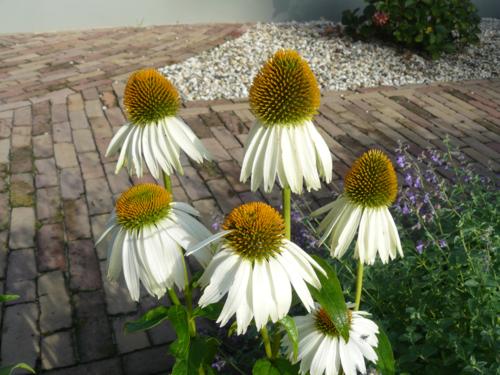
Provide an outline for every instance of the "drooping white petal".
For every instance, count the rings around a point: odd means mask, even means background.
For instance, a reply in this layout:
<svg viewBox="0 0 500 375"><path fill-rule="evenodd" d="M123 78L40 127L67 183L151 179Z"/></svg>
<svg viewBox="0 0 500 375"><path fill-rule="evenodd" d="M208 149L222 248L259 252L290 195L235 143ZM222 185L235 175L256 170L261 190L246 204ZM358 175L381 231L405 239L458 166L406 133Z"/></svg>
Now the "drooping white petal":
<svg viewBox="0 0 500 375"><path fill-rule="evenodd" d="M131 145L134 134L137 130L137 127L133 125L129 124L130 125L123 125L128 127L128 132L126 137L121 147L121 148L118 160L116 164L115 170L115 174L119 173L120 170L126 163L131 157L129 153L130 149L131 149L130 145Z"/></svg>
<svg viewBox="0 0 500 375"><path fill-rule="evenodd" d="M260 143L260 140L266 129L257 121L251 128L246 140L244 150L244 156L240 176L240 182L246 182L249 177L250 177L257 149Z"/></svg>
<svg viewBox="0 0 500 375"><path fill-rule="evenodd" d="M169 161L169 157L165 148L160 141L160 139L164 141L164 136L160 127L158 124L150 125L149 136L149 143L151 148L151 152L158 164L161 169L165 174L169 175L173 173L172 167Z"/></svg>
<svg viewBox="0 0 500 375"><path fill-rule="evenodd" d="M235 272L239 264L240 258L238 255L233 254L222 261L214 272L207 287L205 289L199 301L199 306L205 306L209 304L218 302L229 290L234 280Z"/></svg>
<svg viewBox="0 0 500 375"><path fill-rule="evenodd" d="M234 281L229 290L227 299L217 321L223 327L236 312L241 304L241 300L245 298L245 293L241 292L247 289L246 288L252 268L251 262L243 259L240 263L235 273Z"/></svg>
<svg viewBox="0 0 500 375"><path fill-rule="evenodd" d="M211 158L210 154L205 147L202 142L195 134L187 124L179 118L174 117L172 122L176 123L177 127L183 132L185 136L190 142L190 143L194 149L188 152L185 148L184 150L192 159L199 163L203 162L203 159L210 160Z"/></svg>
<svg viewBox="0 0 500 375"><path fill-rule="evenodd" d="M278 160L280 149L280 143L277 137L278 131L276 126L270 127L266 154L264 159L263 172L263 177L264 183L263 187L265 192L270 192L273 188L276 177Z"/></svg>
<svg viewBox="0 0 500 375"><path fill-rule="evenodd" d="M271 311L271 307L274 302L271 293L270 284L264 263L266 261L257 261L254 262L252 278L252 286L253 296L252 303L254 310L254 318L257 329L260 330L267 322Z"/></svg>
<svg viewBox="0 0 500 375"><path fill-rule="evenodd" d="M301 276L302 272L298 268L295 262L290 262L280 254L275 258L280 264L283 268L287 274L290 281L295 291L308 311L311 311L314 307L314 302L306 285L305 282Z"/></svg>
<svg viewBox="0 0 500 375"><path fill-rule="evenodd" d="M305 127L313 141L317 155L317 162L320 175L324 176L327 183L332 180L332 157L328 146L325 141L312 122L308 122Z"/></svg>
<svg viewBox="0 0 500 375"><path fill-rule="evenodd" d="M107 275L108 279L114 281L118 280L122 270L122 251L125 234L125 231L120 229L115 234L111 242L110 246L110 250L108 254L108 258Z"/></svg>
<svg viewBox="0 0 500 375"><path fill-rule="evenodd" d="M138 301L140 294L139 291L139 266L134 252L135 248L134 244L134 240L131 235L127 233L125 236L123 244L123 270L125 279L129 292L133 301Z"/></svg>
<svg viewBox="0 0 500 375"><path fill-rule="evenodd" d="M292 294L291 285L288 277L286 273L283 268L278 261L271 257L268 262L269 262L270 274L270 278L272 282L272 289L274 301L276 302L277 312L280 318L286 315L290 309L292 298Z"/></svg>
<svg viewBox="0 0 500 375"><path fill-rule="evenodd" d="M322 375L326 369L327 364L329 359L328 356L329 352L330 342L328 337L323 337L323 338L313 358L310 369L310 375Z"/></svg>
<svg viewBox="0 0 500 375"><path fill-rule="evenodd" d="M281 142L282 156L284 169L284 173L286 177L287 182L292 192L298 194L302 194L302 177L303 177L301 165L294 149L294 145L292 143L292 139L288 132L290 131L287 127L283 127L281 134Z"/></svg>
<svg viewBox="0 0 500 375"><path fill-rule="evenodd" d="M251 181L251 190L256 191L262 183L263 178L264 166L264 162L268 157L267 153L268 149L268 145L269 135L271 134L272 128L265 128L264 133L258 146L255 154L255 158L253 161Z"/></svg>
<svg viewBox="0 0 500 375"><path fill-rule="evenodd" d="M142 153L147 167L151 173L154 178L159 179L160 175L155 155L153 153L153 149L149 142L151 129L154 128L151 126L144 126L143 131L141 139L142 143L141 145L142 149Z"/></svg>
<svg viewBox="0 0 500 375"><path fill-rule="evenodd" d="M393 218L388 209L385 209L382 211L385 216L386 220L388 224L388 229L390 234L391 242L391 247L395 246L400 256L402 257L404 256L401 244L399 235Z"/></svg>
<svg viewBox="0 0 500 375"><path fill-rule="evenodd" d="M347 209L343 211L342 215L332 233L331 245L332 255L339 258L343 255L351 243L359 224L363 210L362 208L354 204L350 204Z"/></svg>
<svg viewBox="0 0 500 375"><path fill-rule="evenodd" d="M241 293L243 294L243 298L241 299L240 304L236 312L237 332L238 335L245 333L254 315L253 312L253 301L252 303L253 295L252 287L253 281L252 277L253 272L249 272L248 279L246 282L246 288L244 283L242 283L241 288Z"/></svg>
<svg viewBox="0 0 500 375"><path fill-rule="evenodd" d="M200 215L199 211L194 208L190 205L183 202L171 202L170 205L174 209L183 211L191 215L196 216L200 216Z"/></svg>
<svg viewBox="0 0 500 375"><path fill-rule="evenodd" d="M343 338L339 338L339 352L341 360L341 365L345 375L356 375L356 366L350 352L347 344L344 340Z"/></svg>
<svg viewBox="0 0 500 375"><path fill-rule="evenodd" d="M129 132L131 124L126 124L122 126L121 126L115 135L114 135L109 144L105 155L106 157L114 155L122 146Z"/></svg>
<svg viewBox="0 0 500 375"><path fill-rule="evenodd" d="M197 251L198 251L213 242L216 241L230 233L231 233L231 230L226 230L217 233L193 246L189 247L186 252L186 255L191 255Z"/></svg>
<svg viewBox="0 0 500 375"><path fill-rule="evenodd" d="M161 150L163 151L169 166L173 170L175 170L182 174L183 170L180 161L180 151L178 146L171 141L169 133L164 130L163 122L159 122L155 128L156 129L157 137L158 144Z"/></svg>
<svg viewBox="0 0 500 375"><path fill-rule="evenodd" d="M217 269L220 263L221 263L230 256L233 256L232 251L226 249L222 249L216 253L207 267L202 275L199 280L199 284L204 288L209 283L213 274Z"/></svg>
<svg viewBox="0 0 500 375"><path fill-rule="evenodd" d="M309 135L305 130L304 124L290 129L289 133L293 139L293 144L297 146L298 152L298 161L300 162L306 184L306 187L309 192L312 189L317 190L321 188L321 184L316 165L316 156L312 141Z"/></svg>

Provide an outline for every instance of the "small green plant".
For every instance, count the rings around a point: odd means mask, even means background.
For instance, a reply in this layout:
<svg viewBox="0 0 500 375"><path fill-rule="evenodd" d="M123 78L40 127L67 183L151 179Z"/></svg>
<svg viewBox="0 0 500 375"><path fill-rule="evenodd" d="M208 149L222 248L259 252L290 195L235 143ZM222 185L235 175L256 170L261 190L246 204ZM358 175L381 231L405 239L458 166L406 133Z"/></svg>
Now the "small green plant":
<svg viewBox="0 0 500 375"><path fill-rule="evenodd" d="M366 0L368 4L362 14L358 14L359 8L353 11L347 10L343 12L342 22L346 27L347 32L357 38L366 39L373 37L393 42L424 53L433 58L437 58L443 53L451 53L469 44L478 42L479 24L480 20L475 5L469 0Z"/></svg>
<svg viewBox="0 0 500 375"><path fill-rule="evenodd" d="M500 296L498 275L500 264L497 253L500 246L500 197L493 181L474 172L466 162L462 154L453 149L443 153L430 149L417 158L412 157L403 146L398 151L397 162L405 181L396 206L396 222L401 223L400 233L406 257L393 263L389 269L380 264L368 269L365 290L370 311L382 321L392 342L400 374L497 374L500 367L498 315L500 308ZM452 179L452 183L439 176L441 172Z"/></svg>

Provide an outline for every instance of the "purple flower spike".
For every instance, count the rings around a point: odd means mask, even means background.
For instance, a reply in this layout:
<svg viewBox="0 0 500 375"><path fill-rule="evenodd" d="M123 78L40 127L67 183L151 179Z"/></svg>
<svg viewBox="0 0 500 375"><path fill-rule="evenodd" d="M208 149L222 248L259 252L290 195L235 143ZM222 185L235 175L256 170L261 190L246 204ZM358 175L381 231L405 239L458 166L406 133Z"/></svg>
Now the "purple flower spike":
<svg viewBox="0 0 500 375"><path fill-rule="evenodd" d="M405 156L403 155L398 155L396 159L396 161L397 165L401 168L404 168L405 166Z"/></svg>
<svg viewBox="0 0 500 375"><path fill-rule="evenodd" d="M407 185L408 186L412 186L413 179L411 175L412 174L407 173L404 178Z"/></svg>
<svg viewBox="0 0 500 375"><path fill-rule="evenodd" d="M438 241L440 248L443 248L447 246L447 244L446 240L442 239L438 240Z"/></svg>
<svg viewBox="0 0 500 375"><path fill-rule="evenodd" d="M211 226L212 230L215 231L219 230L220 226L220 223L218 222L214 222Z"/></svg>
<svg viewBox="0 0 500 375"><path fill-rule="evenodd" d="M417 188L421 188L422 186L421 182L420 177L416 177L414 184L414 187Z"/></svg>

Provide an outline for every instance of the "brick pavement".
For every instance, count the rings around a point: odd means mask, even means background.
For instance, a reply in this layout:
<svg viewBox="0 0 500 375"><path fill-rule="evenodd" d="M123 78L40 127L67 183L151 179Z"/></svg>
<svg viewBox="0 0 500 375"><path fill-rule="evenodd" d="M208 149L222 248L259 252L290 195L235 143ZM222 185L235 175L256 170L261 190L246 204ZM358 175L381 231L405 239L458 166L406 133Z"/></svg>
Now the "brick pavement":
<svg viewBox="0 0 500 375"><path fill-rule="evenodd" d="M0 291L20 294L22 298L1 307L1 362L26 361L43 374L161 374L172 361L166 356L167 344L176 337L166 325L145 333L123 335L123 322L135 317L157 303L150 297L142 298L139 305L131 301L123 285L108 283L104 277L106 255L105 244L96 249L93 244L103 228L115 197L137 180L129 178L125 172L114 175L115 159L103 156L111 136L125 121L121 103L126 73L143 65L130 54L122 56L130 45L140 45L141 32L158 65L196 53L195 48L206 48L240 32L239 26L215 25L194 27L167 27L56 34L2 36L1 43L19 46L0 49L0 166ZM442 148L445 134L481 169L500 173L500 79L396 88L365 89L359 92L325 92L316 121L333 154L335 182L307 196L313 207L328 200L353 160L368 147L377 146L392 154L398 140L408 143L413 154L428 146ZM196 166L184 158L185 175L173 178L174 199L190 203L200 211L207 225L237 204L257 199L279 206L279 193L265 194L249 191L249 186L238 181L244 142L253 120L247 101L216 100L184 103L181 115L214 155L214 162ZM85 53L77 50L90 43L100 48L89 66L107 66L113 54L121 67L110 68L101 75L89 76L77 66L62 68L66 73L43 70L40 64L67 59ZM169 45L160 36L189 33L195 47L183 47L174 38ZM54 38L55 44L42 54L40 38ZM52 87L45 82L49 72L62 86ZM108 51L110 40L115 38L118 44ZM65 56L68 45L77 49ZM18 84L4 86L5 78ZM162 56L162 50L168 50L169 57ZM142 49L134 49L133 54L143 53ZM29 65L19 69L19 62Z"/></svg>

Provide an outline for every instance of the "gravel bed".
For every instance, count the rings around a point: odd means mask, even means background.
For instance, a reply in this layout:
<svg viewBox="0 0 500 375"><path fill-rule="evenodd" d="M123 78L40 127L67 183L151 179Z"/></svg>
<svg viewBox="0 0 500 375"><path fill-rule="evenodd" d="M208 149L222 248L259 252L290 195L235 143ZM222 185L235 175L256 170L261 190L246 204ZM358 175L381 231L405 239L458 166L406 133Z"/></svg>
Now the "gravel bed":
<svg viewBox="0 0 500 375"><path fill-rule="evenodd" d="M294 48L309 62L322 90L342 90L385 85L397 86L406 84L490 78L500 76L500 19L484 18L481 23L481 43L467 48L459 54L449 55L435 61L426 60L411 52L374 42L355 41L339 32L342 26L328 21L273 23L260 23L253 26L239 38L227 42L177 64L167 66L160 70L176 85L184 100L238 99L248 97L248 90L260 66L279 48Z"/></svg>

